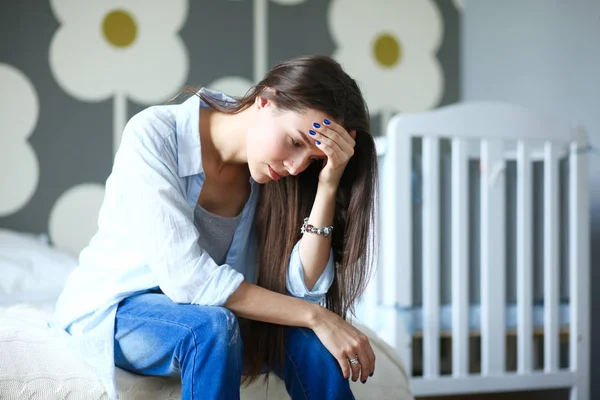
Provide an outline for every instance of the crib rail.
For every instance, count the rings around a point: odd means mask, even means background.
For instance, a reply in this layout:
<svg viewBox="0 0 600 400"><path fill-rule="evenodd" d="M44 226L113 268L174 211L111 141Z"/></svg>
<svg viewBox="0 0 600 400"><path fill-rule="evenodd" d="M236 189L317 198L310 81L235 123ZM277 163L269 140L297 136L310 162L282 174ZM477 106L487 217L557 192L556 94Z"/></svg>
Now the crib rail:
<svg viewBox="0 0 600 400"><path fill-rule="evenodd" d="M519 141L517 153L517 259L517 289L518 293L517 297L518 311L517 317L518 333L517 340L518 346L517 369L520 374L526 374L532 372L532 351L533 345L532 308L533 298L531 288L533 283L532 268L527 267L532 265L532 221L527 216L532 215L532 170L530 153L532 148L524 141Z"/></svg>
<svg viewBox="0 0 600 400"><path fill-rule="evenodd" d="M429 205L423 208L423 247L429 250L423 253L423 292L429 294L423 297L423 308L428 317L424 322L423 347L424 359L429 360L424 366L424 377L436 377L439 370L439 330L440 278L439 268L440 260L439 250L440 246L440 221L439 204L424 200L424 204ZM424 138L423 143L423 175L427 175L428 179L423 181L423 199L439 199L440 175L440 169L435 160L439 160L439 140L435 138Z"/></svg>
<svg viewBox="0 0 600 400"><path fill-rule="evenodd" d="M588 174L587 157L581 154L579 143L573 142L570 146L570 168L569 205L570 257L570 289L571 297L569 342L570 348L570 369L578 376L572 392L571 399L589 399L590 333L590 306L589 279L590 275L589 222L589 211Z"/></svg>
<svg viewBox="0 0 600 400"><path fill-rule="evenodd" d="M504 371L505 353L505 293L504 254L505 244L503 231L504 219L504 199L505 181L504 176L499 170L503 167L502 144L499 140L482 140L481 145L481 293L482 327L481 337L482 345L482 375L496 375ZM466 288L452 288L458 290L466 290Z"/></svg>
<svg viewBox="0 0 600 400"><path fill-rule="evenodd" d="M544 276L544 341L544 365L545 372L554 372L558 370L558 352L559 344L558 327L559 280L558 265L559 252L558 239L558 165L555 146L552 142L546 142L544 146L545 153L544 162Z"/></svg>
<svg viewBox="0 0 600 400"><path fill-rule="evenodd" d="M378 304L383 317L379 320L378 333L399 351L409 372L413 370L414 332L410 330L413 307L415 218L420 218L422 229L418 236L422 247L422 376L413 378L413 389L416 395L469 393L466 381L475 387L496 382L495 391L531 388L572 387L572 399L588 399L589 369L589 290L587 286L589 271L588 183L586 155L578 150L583 144L581 136L570 128L537 116L514 106L490 103L447 107L438 111L409 116L399 115L390 120L382 165L381 225L382 253L378 279L380 289L370 304ZM470 373L469 339L474 334L469 322L469 219L474 212L469 207L469 164L475 154L480 163L479 257L480 267L480 335L481 364L479 374ZM532 263L534 250L532 212L533 160L543 161L543 370L534 370L533 282ZM507 371L506 286L506 162L516 160L516 372ZM451 242L451 377L441 375L440 355L441 319L440 278L440 244L443 239ZM559 229L568 230L569 306L569 369L560 369L559 350L560 322ZM443 140L449 141L451 148L451 238L440 235L440 148ZM568 226L559 226L559 163L564 153L568 159ZM415 190L413 156L415 139L420 140L421 152L420 192L422 212L418 217L412 212Z"/></svg>
<svg viewBox="0 0 600 400"><path fill-rule="evenodd" d="M453 339L452 357L453 363L452 368L455 377L467 377L469 368L468 357L469 324L468 317L468 234L467 230L468 218L467 192L468 170L468 143L462 139L453 139L452 146L454 156L452 160L452 188L456 189L452 191L452 249L452 286L458 290L452 290L452 333Z"/></svg>

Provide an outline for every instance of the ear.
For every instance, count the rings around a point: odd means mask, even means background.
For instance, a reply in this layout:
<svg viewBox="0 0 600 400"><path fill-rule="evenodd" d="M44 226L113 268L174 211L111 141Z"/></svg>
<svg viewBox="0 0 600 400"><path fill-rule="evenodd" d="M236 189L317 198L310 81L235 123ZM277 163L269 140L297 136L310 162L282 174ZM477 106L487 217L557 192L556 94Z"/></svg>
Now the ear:
<svg viewBox="0 0 600 400"><path fill-rule="evenodd" d="M274 89L269 87L265 87L257 97L256 95L255 102L256 106L260 109L272 104L272 101L268 98L262 95L263 92L267 92L271 95L276 95L277 91Z"/></svg>
<svg viewBox="0 0 600 400"><path fill-rule="evenodd" d="M269 100L259 94L259 95L256 96L255 100L255 104L259 110L263 108L268 104Z"/></svg>

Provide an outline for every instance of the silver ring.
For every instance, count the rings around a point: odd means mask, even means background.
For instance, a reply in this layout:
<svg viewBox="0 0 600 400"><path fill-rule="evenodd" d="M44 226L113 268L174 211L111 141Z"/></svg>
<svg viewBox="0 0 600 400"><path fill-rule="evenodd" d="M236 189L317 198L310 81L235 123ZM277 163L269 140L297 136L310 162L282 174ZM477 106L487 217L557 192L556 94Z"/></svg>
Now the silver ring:
<svg viewBox="0 0 600 400"><path fill-rule="evenodd" d="M357 354L355 357L350 360L349 360L352 365L360 364L359 363Z"/></svg>

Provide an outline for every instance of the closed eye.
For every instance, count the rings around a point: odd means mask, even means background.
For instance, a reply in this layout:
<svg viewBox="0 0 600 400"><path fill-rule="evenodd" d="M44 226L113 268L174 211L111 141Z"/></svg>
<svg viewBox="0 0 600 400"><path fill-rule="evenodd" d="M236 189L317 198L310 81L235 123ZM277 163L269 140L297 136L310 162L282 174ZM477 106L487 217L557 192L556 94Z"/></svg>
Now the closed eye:
<svg viewBox="0 0 600 400"><path fill-rule="evenodd" d="M294 147L301 148L308 145L307 139L305 135L299 130L297 131L301 134L303 141L304 142L299 142L292 136L290 136L292 143ZM315 157L310 157L309 162L313 163L324 160L322 159L324 158Z"/></svg>

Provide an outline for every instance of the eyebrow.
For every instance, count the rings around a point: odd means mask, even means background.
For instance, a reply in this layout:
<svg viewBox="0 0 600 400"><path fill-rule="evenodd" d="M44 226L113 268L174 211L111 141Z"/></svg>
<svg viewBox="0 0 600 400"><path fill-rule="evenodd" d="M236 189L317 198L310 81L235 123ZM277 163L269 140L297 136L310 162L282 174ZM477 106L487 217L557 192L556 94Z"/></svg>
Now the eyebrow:
<svg viewBox="0 0 600 400"><path fill-rule="evenodd" d="M301 136L305 143L305 144L310 145L310 141L306 133L303 131L299 129L297 129L297 131Z"/></svg>
<svg viewBox="0 0 600 400"><path fill-rule="evenodd" d="M311 146L312 148L312 143L309 138L305 132L299 129L297 129L297 131L301 136L303 140L310 150ZM315 157L318 159L324 159L327 157L325 156L318 155L316 154L311 155Z"/></svg>

